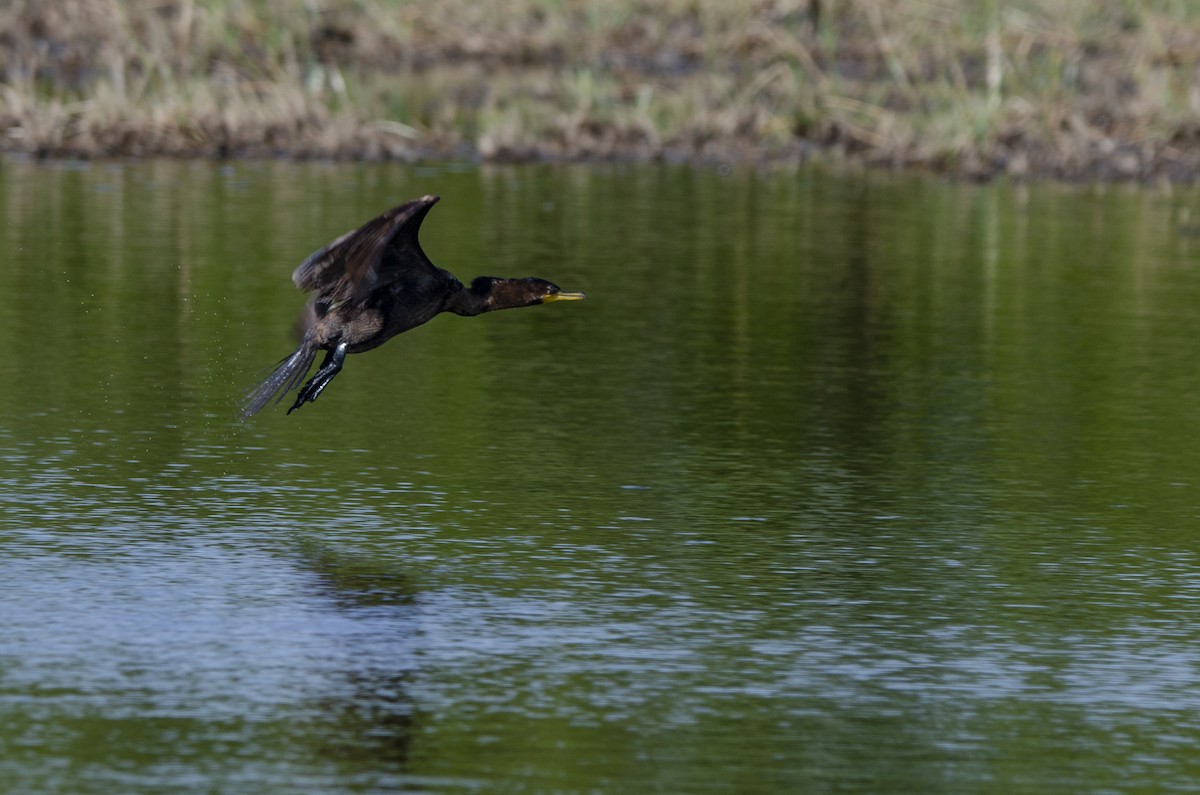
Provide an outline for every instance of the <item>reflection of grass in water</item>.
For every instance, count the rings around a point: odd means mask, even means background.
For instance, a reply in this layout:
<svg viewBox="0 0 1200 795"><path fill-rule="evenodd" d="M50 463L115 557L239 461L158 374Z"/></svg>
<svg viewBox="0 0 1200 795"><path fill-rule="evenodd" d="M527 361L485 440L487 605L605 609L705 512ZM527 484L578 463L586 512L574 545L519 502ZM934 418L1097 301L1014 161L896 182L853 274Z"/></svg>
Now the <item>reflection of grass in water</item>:
<svg viewBox="0 0 1200 795"><path fill-rule="evenodd" d="M375 157L466 154L490 158L793 158L828 149L874 162L921 165L975 174L1041 172L1146 176L1155 171L1183 171L1196 161L1200 99L1191 88L1200 42L1200 13L1181 3L970 0L964 3L790 0L741 5L715 0L591 3L562 0L509 0L503 3L396 4L382 0L335 0L298 6L278 0L191 0L131 5L109 0L76 0L69 4L13 3L0 13L0 35L7 39L0 113L7 149L50 154L228 154Z"/></svg>

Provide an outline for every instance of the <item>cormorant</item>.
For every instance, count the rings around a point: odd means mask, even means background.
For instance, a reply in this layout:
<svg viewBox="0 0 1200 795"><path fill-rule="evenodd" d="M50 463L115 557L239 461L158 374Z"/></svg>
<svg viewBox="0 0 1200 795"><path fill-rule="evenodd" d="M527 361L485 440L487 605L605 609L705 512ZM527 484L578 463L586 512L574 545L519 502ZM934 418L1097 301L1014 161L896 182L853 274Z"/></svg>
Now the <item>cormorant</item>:
<svg viewBox="0 0 1200 795"><path fill-rule="evenodd" d="M305 377L319 349L327 352L319 369L302 387L288 413L317 398L342 367L346 355L371 350L396 335L427 322L442 311L470 317L486 312L562 300L579 300L585 297L582 292L565 292L551 282L538 278L508 279L484 276L474 279L468 289L451 273L432 264L419 245L418 232L424 217L440 197L429 194L389 210L312 254L297 267L291 277L300 289L313 292L302 317L303 337L296 351L282 360L266 379L249 392L242 403L243 420L261 409L275 397L277 403Z"/></svg>

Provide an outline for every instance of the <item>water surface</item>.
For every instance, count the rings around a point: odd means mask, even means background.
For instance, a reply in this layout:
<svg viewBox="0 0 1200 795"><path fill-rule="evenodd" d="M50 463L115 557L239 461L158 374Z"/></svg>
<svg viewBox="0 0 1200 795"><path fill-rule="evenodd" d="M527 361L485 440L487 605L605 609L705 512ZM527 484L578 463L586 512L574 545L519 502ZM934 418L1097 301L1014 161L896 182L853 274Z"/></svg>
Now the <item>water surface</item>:
<svg viewBox="0 0 1200 795"><path fill-rule="evenodd" d="M692 169L493 168L146 163L124 165L6 164L0 172L0 333L7 342L0 377L0 789L16 792L1050 792L1191 790L1200 779L1200 632L1198 628L1200 481L1196 195L1093 187L948 185L924 178L806 172L724 174ZM461 276L535 274L589 294L589 301L432 322L368 354L354 357L316 404L236 422L238 398L260 372L289 351L301 299L287 275L311 251L391 204L432 191L442 195L421 236L433 260Z"/></svg>

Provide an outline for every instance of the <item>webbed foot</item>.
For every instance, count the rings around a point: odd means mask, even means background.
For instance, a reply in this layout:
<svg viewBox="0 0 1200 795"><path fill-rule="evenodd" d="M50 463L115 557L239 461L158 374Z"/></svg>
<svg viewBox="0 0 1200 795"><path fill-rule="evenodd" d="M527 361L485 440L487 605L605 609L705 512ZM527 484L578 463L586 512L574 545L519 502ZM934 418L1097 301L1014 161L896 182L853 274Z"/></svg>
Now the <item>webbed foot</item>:
<svg viewBox="0 0 1200 795"><path fill-rule="evenodd" d="M346 354L347 344L342 343L328 352L318 371L304 385L300 390L294 403L288 410L288 414L300 407L307 402L314 402L342 368Z"/></svg>

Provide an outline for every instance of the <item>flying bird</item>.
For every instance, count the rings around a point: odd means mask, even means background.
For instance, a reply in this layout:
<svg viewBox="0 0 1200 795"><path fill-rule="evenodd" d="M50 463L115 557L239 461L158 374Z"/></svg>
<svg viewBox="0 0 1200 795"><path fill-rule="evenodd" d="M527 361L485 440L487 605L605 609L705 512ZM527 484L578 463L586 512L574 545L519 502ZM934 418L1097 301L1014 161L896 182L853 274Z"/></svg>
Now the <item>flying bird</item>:
<svg viewBox="0 0 1200 795"><path fill-rule="evenodd" d="M301 289L312 293L301 319L303 334L298 348L247 394L242 404L242 419L248 418L274 399L276 403L300 383L309 370L319 350L326 353L318 371L304 383L288 413L316 400L342 368L346 354L366 352L446 311L468 317L492 311L558 301L584 299L584 292L565 292L552 282L532 277L515 279L480 276L465 287L454 275L434 265L419 246L418 233L422 221L440 196L428 195L388 210L309 256L293 271L292 280Z"/></svg>

